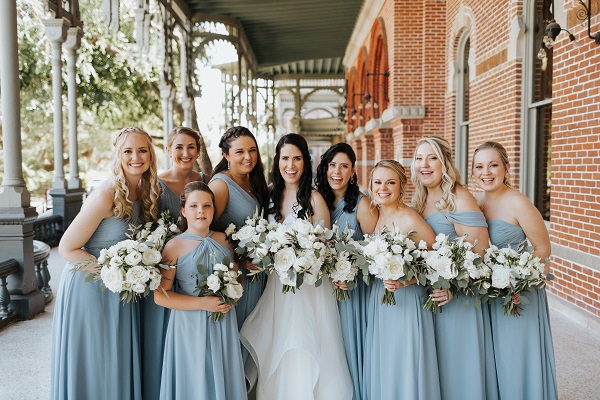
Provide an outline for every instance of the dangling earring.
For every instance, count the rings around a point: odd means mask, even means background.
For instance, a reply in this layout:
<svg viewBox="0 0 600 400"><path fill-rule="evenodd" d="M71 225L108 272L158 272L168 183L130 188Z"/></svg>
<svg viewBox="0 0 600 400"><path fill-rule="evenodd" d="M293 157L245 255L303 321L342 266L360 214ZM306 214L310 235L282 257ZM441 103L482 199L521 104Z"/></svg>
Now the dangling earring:
<svg viewBox="0 0 600 400"><path fill-rule="evenodd" d="M231 162L227 161L228 167L227 169L229 170L230 168L230 163Z"/></svg>
<svg viewBox="0 0 600 400"><path fill-rule="evenodd" d="M349 181L349 185L350 183L351 185L355 183L354 176L352 176Z"/></svg>

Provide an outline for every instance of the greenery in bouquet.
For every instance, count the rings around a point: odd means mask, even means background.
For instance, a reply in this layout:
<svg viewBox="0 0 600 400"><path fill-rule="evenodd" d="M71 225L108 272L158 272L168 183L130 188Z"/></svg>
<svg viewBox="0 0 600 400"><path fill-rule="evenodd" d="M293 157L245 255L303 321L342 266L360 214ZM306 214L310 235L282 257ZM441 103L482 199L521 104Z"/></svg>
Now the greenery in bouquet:
<svg viewBox="0 0 600 400"><path fill-rule="evenodd" d="M233 264L227 256L219 263L214 263L211 274L208 274L208 269L205 265L199 264L197 266L198 273L196 276L197 285L195 291L200 296L217 296L222 303L234 306L243 293L243 287L239 281L241 275L240 271L235 269ZM212 321L216 322L220 321L223 316L222 312L211 312Z"/></svg>
<svg viewBox="0 0 600 400"><path fill-rule="evenodd" d="M247 261L260 266L266 253L263 245L267 238L267 234L272 230L276 229L278 224L267 220L261 217L258 208L253 215L245 220L245 224L237 230L234 224L230 224L225 231L228 240L235 249L235 256L238 261ZM249 272L250 282L260 282L259 275L263 270L259 267Z"/></svg>
<svg viewBox="0 0 600 400"><path fill-rule="evenodd" d="M383 280L396 280L403 284L407 283L417 276L419 269L419 265L422 261L422 253L427 247L426 243L421 241L418 247L410 238L411 232L405 233L397 227L390 231L387 227L379 234L374 234L365 236L363 251L369 267L368 268L370 275ZM392 305L396 304L394 293L385 288L382 295L381 304Z"/></svg>
<svg viewBox="0 0 600 400"><path fill-rule="evenodd" d="M471 293L470 285L471 281L471 273L475 278L485 274L483 270L479 266L481 263L480 256L472 251L476 244L466 241L466 236L461 237L450 240L448 235L442 234L437 234L435 243L432 245L433 250L424 252L425 263L424 276L421 272L419 279L420 283L435 289L449 289L455 296L468 295ZM437 313L441 313L442 309L437 302L428 296L424 304L424 309Z"/></svg>
<svg viewBox="0 0 600 400"><path fill-rule="evenodd" d="M545 265L539 257L534 257L532 247L523 242L516 250L510 247L500 248L492 245L486 252L484 259L485 264L491 269L491 280L487 295L490 301L501 298L503 302L505 315L520 316L521 306L529 303L525 296L519 296L519 301L515 303L515 297L526 291L533 291L545 287L547 281L554 279L554 275L545 273Z"/></svg>
<svg viewBox="0 0 600 400"><path fill-rule="evenodd" d="M347 226L340 235L338 226L334 225L331 230L331 233L326 235L331 237L326 243L328 250L323 266L323 273L329 276L332 281L338 281L346 283L348 290L344 290L339 288L335 288L336 299L339 301L347 300L350 296L350 291L354 289L358 283L360 276L369 284L369 273L368 269L369 265L362 250L362 245L352 238L354 231Z"/></svg>

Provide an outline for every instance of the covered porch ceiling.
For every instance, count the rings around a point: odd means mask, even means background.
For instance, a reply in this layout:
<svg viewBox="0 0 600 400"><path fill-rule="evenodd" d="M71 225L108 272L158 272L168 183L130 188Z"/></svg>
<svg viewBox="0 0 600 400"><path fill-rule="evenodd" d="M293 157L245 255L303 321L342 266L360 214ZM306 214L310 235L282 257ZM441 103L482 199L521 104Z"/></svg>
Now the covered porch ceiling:
<svg viewBox="0 0 600 400"><path fill-rule="evenodd" d="M280 78L313 76L330 77L344 77L343 57L364 0L177 0L185 5L194 20L219 16L235 19L240 23L256 57L258 68L257 73Z"/></svg>

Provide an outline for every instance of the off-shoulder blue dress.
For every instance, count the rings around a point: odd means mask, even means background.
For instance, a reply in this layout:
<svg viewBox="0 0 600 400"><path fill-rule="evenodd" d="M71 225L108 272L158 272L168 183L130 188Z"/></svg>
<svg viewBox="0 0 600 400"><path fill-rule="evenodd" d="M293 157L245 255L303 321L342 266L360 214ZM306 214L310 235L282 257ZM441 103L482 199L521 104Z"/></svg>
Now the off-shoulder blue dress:
<svg viewBox="0 0 600 400"><path fill-rule="evenodd" d="M247 217L254 215L259 205L258 201L244 190L227 175L219 173L213 176L211 180L222 179L227 185L229 193L229 200L226 208L215 223L216 230L223 232L232 222L238 228L244 225ZM261 296L264 289L265 279L265 274L258 274L258 281L252 282L248 276L246 268L241 268L243 275L244 289L244 293L241 299L237 303L236 308L236 312L238 320L238 327L241 328L248 315L253 311ZM247 353L245 353L243 358L247 359Z"/></svg>
<svg viewBox="0 0 600 400"><path fill-rule="evenodd" d="M203 310L171 310L166 336L161 382L160 399L169 400L207 399L216 400L243 400L247 398L235 308L232 308L220 321L214 322L210 317L210 312ZM191 251L178 258L176 272L177 292L195 297L196 279L198 272L197 267L199 263L207 267L208 274L212 274L212 267L215 262L221 262L225 256L232 258L231 251L211 238L212 232L206 238L186 233L177 236L181 239L198 241L198 245Z"/></svg>
<svg viewBox="0 0 600 400"><path fill-rule="evenodd" d="M489 313L486 307L477 308L471 299L462 297L456 297L443 307L442 313L434 314L437 354L442 400L494 400L498 398L498 388L496 377ZM452 239L458 237L453 224L477 227L488 227L482 212L459 211L453 212L435 212L425 219L436 234L443 233L447 235Z"/></svg>
<svg viewBox="0 0 600 400"><path fill-rule="evenodd" d="M490 304L491 324L497 374L501 400L517 400L538 399L553 400L558 399L554 355L547 300L545 288L532 292L525 292L520 295L529 299L529 304L522 304L521 317L505 316L501 300ZM514 225L502 220L497 219L488 221L491 243L500 248L509 246L516 250L525 239L525 234L521 227Z"/></svg>
<svg viewBox="0 0 600 400"><path fill-rule="evenodd" d="M139 335L139 306L137 302L121 303L119 294L101 288L100 281L85 282L86 274L81 271L73 271L68 263L62 274L59 288L56 297L53 322L50 398L58 400L71 399L101 400L112 399L142 399L141 376L141 361ZM138 224L139 202L134 202L134 217L129 221L113 217L102 220L96 230L82 249L98 258L101 249L109 247L125 239L130 223Z"/></svg>
<svg viewBox="0 0 600 400"><path fill-rule="evenodd" d="M154 300L154 293L150 293L147 297L140 299L141 338L142 350L142 391L144 400L155 400L159 398L164 342L169 316L170 310L156 304ZM180 214L180 201L179 196L172 191L160 178L158 181L161 188L161 192L159 200L160 211L169 210L176 222Z"/></svg>
<svg viewBox="0 0 600 400"><path fill-rule="evenodd" d="M354 399L360 399L362 391L362 381L364 353L364 345L367 323L367 310L368 292L369 286L365 284L362 278L359 278L358 285L352 290L349 293L350 298L343 301L338 301L338 306L346 356L353 383ZM344 210L346 203L344 199L335 204L331 214L331 225L338 224L340 234L348 227L354 231L353 235L353 239L358 241L365 239L356 215L357 209L363 195L360 194L355 207L350 214Z"/></svg>

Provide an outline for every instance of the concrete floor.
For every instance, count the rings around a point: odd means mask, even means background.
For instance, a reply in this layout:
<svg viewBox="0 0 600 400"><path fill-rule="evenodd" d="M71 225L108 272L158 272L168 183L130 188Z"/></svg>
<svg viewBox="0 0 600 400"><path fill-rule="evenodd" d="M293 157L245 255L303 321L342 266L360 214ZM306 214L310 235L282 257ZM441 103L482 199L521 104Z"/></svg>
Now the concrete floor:
<svg viewBox="0 0 600 400"><path fill-rule="evenodd" d="M45 312L28 321L18 322L0 331L0 364L2 368L0 375L0 400L24 400L47 399L49 395L51 338L53 311L53 303L49 303ZM595 319L591 321L550 295L550 312L555 353L559 395L560 400L600 400L600 326ZM58 254L57 250L53 248L49 262L49 267L52 278L51 284L55 294L60 280L60 274L65 263Z"/></svg>

